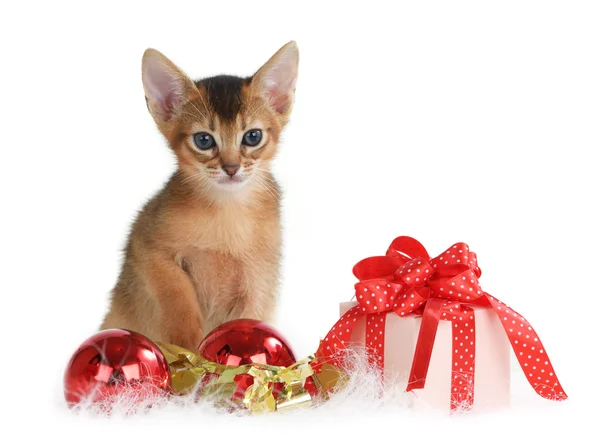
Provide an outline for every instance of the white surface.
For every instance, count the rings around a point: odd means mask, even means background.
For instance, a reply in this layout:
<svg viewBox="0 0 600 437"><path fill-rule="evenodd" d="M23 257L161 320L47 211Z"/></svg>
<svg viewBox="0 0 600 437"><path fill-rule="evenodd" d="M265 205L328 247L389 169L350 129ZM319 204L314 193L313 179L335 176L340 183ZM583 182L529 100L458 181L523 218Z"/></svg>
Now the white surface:
<svg viewBox="0 0 600 437"><path fill-rule="evenodd" d="M24 435L60 430L61 435L271 434L277 432L309 435L335 429L337 433L442 433L450 435L564 432L594 436L599 389L596 373L598 286L595 277L599 265L598 160L600 105L600 18L597 2L521 1L493 2L338 2L174 2L3 2L0 8L0 199L0 271L3 393L1 410L5 426L18 426ZM383 407L360 389L339 402L305 414L252 419L218 417L208 409L165 409L125 420L98 420L70 415L62 402L61 379L65 364L78 345L97 330L118 272L125 235L136 211L165 181L175 165L145 108L139 67L144 48L158 48L194 78L218 73L251 74L282 45L293 38L299 43L300 63L296 105L274 169L284 189L285 254L279 326L301 357L313 352L338 315L338 303L353 297L352 266L363 257L382 254L395 236L408 234L422 241L433 256L458 241L466 241L479 257L483 288L523 314L539 333L570 400L558 405L537 397L518 372L513 375L513 403L508 412L448 419L417 415L398 405Z"/></svg>

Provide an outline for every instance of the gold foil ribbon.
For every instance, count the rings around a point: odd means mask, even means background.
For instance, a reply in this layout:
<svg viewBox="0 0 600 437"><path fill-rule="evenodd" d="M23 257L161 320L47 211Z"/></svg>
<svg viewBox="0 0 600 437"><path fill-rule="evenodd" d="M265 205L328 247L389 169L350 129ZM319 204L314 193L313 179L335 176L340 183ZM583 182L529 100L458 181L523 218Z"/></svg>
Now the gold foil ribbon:
<svg viewBox="0 0 600 437"><path fill-rule="evenodd" d="M330 393L336 390L338 391L344 388L347 384L349 379L347 374L343 372L340 368L324 361L321 366L321 372L313 374L313 380L321 395L328 399Z"/></svg>
<svg viewBox="0 0 600 437"><path fill-rule="evenodd" d="M172 344L158 342L157 344L165 356L169 365L171 373L171 387L176 394L184 395L193 392L205 376L209 374L218 376L197 389L200 396L211 397L218 405L236 403L230 399L237 389L235 376L247 374L253 377L253 384L248 387L241 403L250 413L259 413L290 410L299 407L308 407L312 405L312 400L310 395L303 386L304 381L309 377L315 375L313 379L321 392L333 383L329 380L323 385L310 365L315 358L311 356L288 367L274 366L256 363L239 366L228 366L209 361L200 354ZM283 388L276 398L273 394L273 387L274 383L283 383Z"/></svg>

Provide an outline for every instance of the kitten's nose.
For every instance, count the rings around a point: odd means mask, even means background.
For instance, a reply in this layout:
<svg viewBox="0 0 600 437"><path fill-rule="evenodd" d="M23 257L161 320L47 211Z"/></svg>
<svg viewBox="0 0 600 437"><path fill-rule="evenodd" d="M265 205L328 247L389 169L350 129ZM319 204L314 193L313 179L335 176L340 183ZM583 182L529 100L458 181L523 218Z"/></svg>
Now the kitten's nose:
<svg viewBox="0 0 600 437"><path fill-rule="evenodd" d="M236 174L240 167L240 164L227 164L222 166L223 170L230 176L234 176Z"/></svg>

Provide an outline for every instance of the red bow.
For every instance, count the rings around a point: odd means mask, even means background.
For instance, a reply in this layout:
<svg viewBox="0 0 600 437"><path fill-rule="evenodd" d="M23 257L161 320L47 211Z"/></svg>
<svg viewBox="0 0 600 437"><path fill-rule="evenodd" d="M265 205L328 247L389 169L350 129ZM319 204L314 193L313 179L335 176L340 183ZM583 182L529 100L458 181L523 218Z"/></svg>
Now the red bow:
<svg viewBox="0 0 600 437"><path fill-rule="evenodd" d="M524 318L509 307L481 289L478 279L481 274L475 255L465 243L457 243L432 260L420 242L410 237L398 237L392 243L384 256L366 258L355 265L353 273L360 280L355 286L358 305L347 311L333 327L321 343L316 355L318 359L332 361L339 366L343 357L341 353L349 342L352 331L361 317L366 317L366 344L373 352L369 357L383 369L385 321L388 312L394 312L401 317L409 314L420 315L422 319L408 384L407 391L424 387L439 320L452 321L453 343L451 401L451 408L470 408L473 403L475 357L475 321L472 307L485 307L493 309L499 317L527 380L540 396L554 400L563 400L567 398L555 374L554 370L537 334Z"/></svg>

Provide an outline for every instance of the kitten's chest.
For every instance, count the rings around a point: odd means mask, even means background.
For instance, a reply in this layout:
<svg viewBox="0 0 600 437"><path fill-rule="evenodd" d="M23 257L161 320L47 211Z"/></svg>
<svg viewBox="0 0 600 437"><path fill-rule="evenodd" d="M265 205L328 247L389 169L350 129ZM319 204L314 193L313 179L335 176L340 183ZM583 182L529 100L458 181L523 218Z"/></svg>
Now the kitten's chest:
<svg viewBox="0 0 600 437"><path fill-rule="evenodd" d="M182 258L183 267L194 282L200 294L210 294L223 297L224 294L229 294L239 289L244 277L247 276L247 264L244 260L225 252L209 250L192 250L187 252L184 258Z"/></svg>
<svg viewBox="0 0 600 437"><path fill-rule="evenodd" d="M192 219L190 215L182 221L177 233L179 239L177 255L182 265L194 282L201 302L208 313L217 312L228 312L239 299L240 292L253 295L258 290L271 287L277 277L281 246L281 229L278 215L265 213L258 214L241 208L232 208L218 214L199 214Z"/></svg>
<svg viewBox="0 0 600 437"><path fill-rule="evenodd" d="M178 235L180 250L194 250L220 252L241 256L250 249L256 243L256 228L257 224L253 217L238 208L215 214L202 214L194 215L182 220L176 231Z"/></svg>

